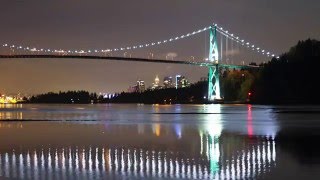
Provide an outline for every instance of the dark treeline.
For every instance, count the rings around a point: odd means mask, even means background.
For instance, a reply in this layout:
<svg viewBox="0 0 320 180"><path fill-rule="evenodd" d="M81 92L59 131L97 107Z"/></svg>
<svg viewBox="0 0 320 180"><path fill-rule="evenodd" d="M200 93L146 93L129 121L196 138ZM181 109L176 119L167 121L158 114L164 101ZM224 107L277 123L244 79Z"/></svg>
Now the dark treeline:
<svg viewBox="0 0 320 180"><path fill-rule="evenodd" d="M320 90L318 85L320 77L318 73L320 65L320 42L316 40L311 40L309 39L305 41L299 41L297 45L293 47L285 54L281 55L279 59L273 59L262 68L252 86L252 102L268 104L281 104L285 103L302 104L311 104L315 103L319 104L320 100L319 94Z"/></svg>
<svg viewBox="0 0 320 180"><path fill-rule="evenodd" d="M171 104L180 103L202 103L204 102L207 90L207 83L205 82L198 82L186 88L178 88L180 89L171 88L155 90L148 90L144 92L140 93L128 93L124 92L113 98L109 99L105 99L105 102L110 103L135 103L158 104L168 104L173 103Z"/></svg>
<svg viewBox="0 0 320 180"><path fill-rule="evenodd" d="M318 84L318 70L320 66L320 42L316 40L309 40L299 42L296 46L292 47L288 53L281 55L279 59L274 58L269 62L265 64L261 64L259 68L254 68L246 70L224 69L220 69L221 75L220 81L221 85L221 92L222 96L226 102L236 101L265 104L287 104L291 103L298 104L304 103L305 104L320 103L320 97L318 94L320 91ZM143 93L123 93L116 97L106 102L141 103L202 103L207 100L203 97L207 95L207 82L199 82L187 88L179 89L166 89L151 91L147 91Z"/></svg>
<svg viewBox="0 0 320 180"><path fill-rule="evenodd" d="M320 65L320 41L307 39L309 40L301 41L288 52L280 56L279 59L274 58L269 62L260 66L260 68L254 68L246 70L224 69L220 69L221 75L220 79L222 96L225 101L235 101L256 103L265 104L286 104L290 103L299 104L310 104L315 103L319 104L320 98L318 94L320 90L318 83L318 72ZM154 90L148 90L142 93L122 93L110 99L105 99L101 96L98 97L96 93L90 93L86 91L73 91L54 93L49 93L31 97L27 102L34 103L140 103L153 104L198 103L205 103L208 89L207 82L198 82L189 87L177 89L173 88Z"/></svg>
<svg viewBox="0 0 320 180"><path fill-rule="evenodd" d="M25 101L28 103L75 103L79 104L96 103L102 101L103 97L101 96L99 96L95 93L90 93L86 91L68 91L66 92L61 92L57 93L51 92L45 94L41 94L36 96L32 96L29 100Z"/></svg>
<svg viewBox="0 0 320 180"><path fill-rule="evenodd" d="M257 75L258 75L258 68L254 68L256 69L243 70L245 69L238 70L234 69L226 69L222 71L220 80L221 86L221 94L225 101L228 102L238 101L239 102L247 102L250 100L250 96L247 94L251 92L251 89L252 85L255 80Z"/></svg>

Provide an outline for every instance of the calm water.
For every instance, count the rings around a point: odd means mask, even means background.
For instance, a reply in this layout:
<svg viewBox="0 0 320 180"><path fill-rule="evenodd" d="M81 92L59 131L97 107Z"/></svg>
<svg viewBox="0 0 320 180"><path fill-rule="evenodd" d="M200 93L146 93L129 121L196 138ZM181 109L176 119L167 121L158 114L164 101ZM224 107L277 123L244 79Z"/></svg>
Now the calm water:
<svg viewBox="0 0 320 180"><path fill-rule="evenodd" d="M0 178L19 179L285 179L320 179L320 147L320 107L310 106L265 106L243 105L109 105L0 105Z"/></svg>

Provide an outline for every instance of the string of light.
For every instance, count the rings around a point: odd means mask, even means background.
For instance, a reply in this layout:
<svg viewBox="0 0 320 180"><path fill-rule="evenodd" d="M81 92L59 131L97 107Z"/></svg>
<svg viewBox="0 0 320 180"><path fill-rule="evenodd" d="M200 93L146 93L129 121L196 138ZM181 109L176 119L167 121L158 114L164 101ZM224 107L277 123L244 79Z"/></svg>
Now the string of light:
<svg viewBox="0 0 320 180"><path fill-rule="evenodd" d="M8 47L11 49L23 50L33 52L57 53L62 53L60 54L68 53L72 53L70 54L76 53L81 54L100 53L108 53L122 51L139 49L143 48L147 48L153 46L164 44L182 39L196 35L210 29L210 27L206 27L196 31L167 39L160 41L153 42L142 44L144 43L134 45L132 46L113 48L101 50L74 50L67 50L59 48L59 49L40 48L25 46L15 45L3 44L3 47Z"/></svg>
<svg viewBox="0 0 320 180"><path fill-rule="evenodd" d="M142 43L131 46L122 47L99 50L95 49L96 50L68 50L59 48L57 49L43 48L39 48L27 46L3 44L2 47L7 47L13 50L15 49L18 50L22 50L32 52L50 53L67 54L82 54L105 53L109 53L121 51L133 50L151 47L160 45L176 41L182 39L187 38L206 31L212 28L212 26L209 26L189 33L178 36L163 40L147 43ZM254 51L263 55L264 55L275 57L275 54L272 53L252 44L249 42L239 38L240 37L236 36L223 28L215 24L216 27L218 32L223 35L227 38L243 46L245 46L253 51ZM278 55L277 58L279 58Z"/></svg>
<svg viewBox="0 0 320 180"><path fill-rule="evenodd" d="M241 39L233 34L226 30L225 30L221 27L216 24L214 25L217 27L217 31L223 35L227 38L228 38L233 41L243 46L245 46L253 51L258 52L256 53L261 53L263 55L279 58L279 56L275 57L277 56L275 54L270 52L271 51L266 51L266 50L259 47L260 46L254 46L256 45L249 43L251 42L246 41L243 39Z"/></svg>

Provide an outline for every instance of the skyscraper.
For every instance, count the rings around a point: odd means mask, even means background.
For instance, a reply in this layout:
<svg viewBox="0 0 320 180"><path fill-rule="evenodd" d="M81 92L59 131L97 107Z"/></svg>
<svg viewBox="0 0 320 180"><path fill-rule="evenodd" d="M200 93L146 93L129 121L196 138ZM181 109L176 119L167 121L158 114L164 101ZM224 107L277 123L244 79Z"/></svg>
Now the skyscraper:
<svg viewBox="0 0 320 180"><path fill-rule="evenodd" d="M155 82L151 84L153 85L149 88L153 90L156 89L160 89L163 87L159 85L160 80L159 79L158 75L156 75L156 77L154 81Z"/></svg>
<svg viewBox="0 0 320 180"><path fill-rule="evenodd" d="M166 76L168 77L164 77L163 84L164 84L164 88L173 88L174 86L173 80L172 76Z"/></svg>
<svg viewBox="0 0 320 180"><path fill-rule="evenodd" d="M190 84L186 77L185 76L177 75L176 76L176 88L181 88L188 87Z"/></svg>
<svg viewBox="0 0 320 180"><path fill-rule="evenodd" d="M143 80L139 80L137 81L136 90L138 92L144 92L145 90L145 82Z"/></svg>

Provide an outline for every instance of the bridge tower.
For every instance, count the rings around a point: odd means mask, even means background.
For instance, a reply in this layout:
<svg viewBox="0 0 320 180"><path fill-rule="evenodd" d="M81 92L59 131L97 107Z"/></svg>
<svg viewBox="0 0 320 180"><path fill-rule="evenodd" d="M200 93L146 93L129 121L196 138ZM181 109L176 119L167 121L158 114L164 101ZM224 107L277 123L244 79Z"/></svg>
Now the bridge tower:
<svg viewBox="0 0 320 180"><path fill-rule="evenodd" d="M220 89L219 72L219 54L217 40L217 27L215 23L214 25L210 27L209 52L209 57L208 59L211 63L212 61L212 66L209 66L208 79L208 101L213 102L221 101Z"/></svg>

